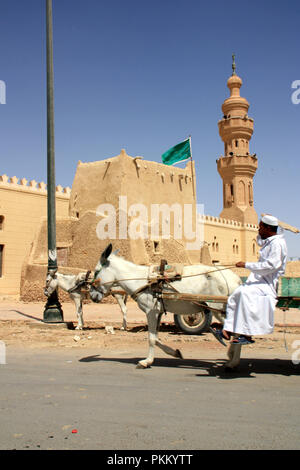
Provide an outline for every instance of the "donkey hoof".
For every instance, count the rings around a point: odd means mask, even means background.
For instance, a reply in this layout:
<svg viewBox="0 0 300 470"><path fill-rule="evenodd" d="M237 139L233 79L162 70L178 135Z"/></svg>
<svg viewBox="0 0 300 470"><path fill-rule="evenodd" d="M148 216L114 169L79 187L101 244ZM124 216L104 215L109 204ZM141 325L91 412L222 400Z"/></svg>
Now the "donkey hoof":
<svg viewBox="0 0 300 470"><path fill-rule="evenodd" d="M183 357L180 351L181 350L176 349L176 353L175 357L182 359L183 359Z"/></svg>

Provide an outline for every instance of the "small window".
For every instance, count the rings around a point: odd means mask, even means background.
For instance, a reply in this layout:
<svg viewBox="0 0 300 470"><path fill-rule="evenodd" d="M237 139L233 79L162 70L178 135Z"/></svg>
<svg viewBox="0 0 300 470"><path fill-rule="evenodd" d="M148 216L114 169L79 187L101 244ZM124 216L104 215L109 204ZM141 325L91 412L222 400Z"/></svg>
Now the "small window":
<svg viewBox="0 0 300 470"><path fill-rule="evenodd" d="M159 249L160 249L159 245L159 241L154 241L154 246L153 244L154 248L154 252L156 253L159 253Z"/></svg>
<svg viewBox="0 0 300 470"><path fill-rule="evenodd" d="M3 230L4 222L4 216L0 215L0 230Z"/></svg>
<svg viewBox="0 0 300 470"><path fill-rule="evenodd" d="M68 248L62 247L57 247L57 262L59 266L68 266Z"/></svg>
<svg viewBox="0 0 300 470"><path fill-rule="evenodd" d="M0 245L0 278L2 277L3 273L3 259L4 245Z"/></svg>
<svg viewBox="0 0 300 470"><path fill-rule="evenodd" d="M237 139L235 142L235 146L238 147L239 145L239 143Z"/></svg>

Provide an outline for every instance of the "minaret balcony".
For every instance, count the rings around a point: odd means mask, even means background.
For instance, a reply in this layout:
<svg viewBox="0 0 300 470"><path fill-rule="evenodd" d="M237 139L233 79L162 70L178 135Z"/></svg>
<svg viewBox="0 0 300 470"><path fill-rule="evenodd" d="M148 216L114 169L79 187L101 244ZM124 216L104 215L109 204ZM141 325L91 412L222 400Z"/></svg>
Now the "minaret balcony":
<svg viewBox="0 0 300 470"><path fill-rule="evenodd" d="M233 177L235 175L242 175L249 176L253 177L257 169L258 165L257 157L254 155L234 155L232 156L224 156L220 157L217 161L217 167L218 171L222 177L229 176Z"/></svg>
<svg viewBox="0 0 300 470"><path fill-rule="evenodd" d="M239 138L242 139L250 140L253 134L254 122L252 118L236 116L237 117L223 118L222 120L218 121L219 133L222 139L225 143Z"/></svg>

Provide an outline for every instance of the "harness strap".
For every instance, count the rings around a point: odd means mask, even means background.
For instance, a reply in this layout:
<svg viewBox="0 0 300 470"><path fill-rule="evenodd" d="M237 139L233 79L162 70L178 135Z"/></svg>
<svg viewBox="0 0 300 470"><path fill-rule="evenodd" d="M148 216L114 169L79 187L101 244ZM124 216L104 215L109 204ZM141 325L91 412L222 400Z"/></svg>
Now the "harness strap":
<svg viewBox="0 0 300 470"><path fill-rule="evenodd" d="M163 294L163 285L164 283L171 284L169 283L173 281L172 280L167 278L162 278L164 279L155 280L148 282L148 284L136 290L131 296L134 301L138 301L137 300L138 295L148 288L153 289L151 290L155 293L159 293L160 295L159 297L162 305L164 314L167 314L162 294ZM174 286L170 285L168 286L170 287L177 292L178 292L175 288Z"/></svg>
<svg viewBox="0 0 300 470"><path fill-rule="evenodd" d="M157 280L152 280L154 281L150 281L145 285L139 288L134 292L131 295L130 293L131 298L135 301L137 300L137 296L142 292L147 289L147 288L152 287L153 284L157 284Z"/></svg>
<svg viewBox="0 0 300 470"><path fill-rule="evenodd" d="M86 274L84 279L77 284L75 286L68 290L68 293L71 293L78 289L80 287L89 283L88 279L90 275L91 271L89 269Z"/></svg>

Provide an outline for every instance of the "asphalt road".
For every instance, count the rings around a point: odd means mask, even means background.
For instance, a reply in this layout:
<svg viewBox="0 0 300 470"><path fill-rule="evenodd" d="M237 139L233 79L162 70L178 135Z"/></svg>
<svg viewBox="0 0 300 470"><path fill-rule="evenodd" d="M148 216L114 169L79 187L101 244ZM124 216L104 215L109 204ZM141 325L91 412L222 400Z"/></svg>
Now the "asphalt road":
<svg viewBox="0 0 300 470"><path fill-rule="evenodd" d="M159 352L154 366L146 370L135 369L136 362L144 356L145 348L134 352L126 350L106 350L104 354L99 354L99 349L38 350L22 349L11 346L7 349L6 364L0 364L0 449L35 450L62 450L67 449L82 450L107 449L112 451L125 450L157 449L173 451L179 450L226 449L300 449L300 369L288 360L265 350L250 361L244 358L241 362L238 373L225 373L224 368L224 355L212 350L198 352L202 360L188 359L181 360L170 358Z"/></svg>

